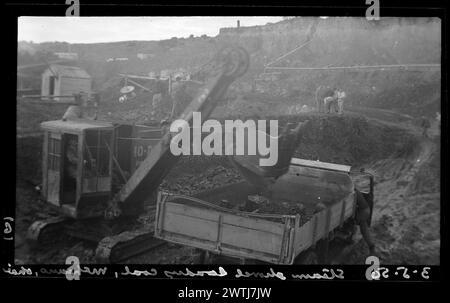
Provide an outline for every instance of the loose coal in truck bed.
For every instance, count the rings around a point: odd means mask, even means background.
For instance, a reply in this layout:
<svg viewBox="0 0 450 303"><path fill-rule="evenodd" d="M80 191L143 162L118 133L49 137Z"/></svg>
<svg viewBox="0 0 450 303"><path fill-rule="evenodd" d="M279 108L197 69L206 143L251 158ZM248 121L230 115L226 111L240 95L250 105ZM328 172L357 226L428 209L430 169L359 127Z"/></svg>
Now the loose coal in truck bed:
<svg viewBox="0 0 450 303"><path fill-rule="evenodd" d="M314 214L323 209L321 204L310 205L301 203L301 201L295 202L270 199L262 195L252 186L244 181L237 183L210 190L204 191L193 196L194 198L225 208L238 212L248 212L246 213L273 215L300 215L300 226L304 224L310 220ZM198 207L208 207L186 199L176 199L172 202L185 204ZM279 222L281 219L274 217L266 217L263 219Z"/></svg>
<svg viewBox="0 0 450 303"><path fill-rule="evenodd" d="M239 211L257 214L284 215L300 215L300 226L309 221L316 212L320 211L321 207L316 205L312 206L307 206L299 202L275 200L259 195L248 195L246 199L231 202L227 200L220 200L219 206Z"/></svg>

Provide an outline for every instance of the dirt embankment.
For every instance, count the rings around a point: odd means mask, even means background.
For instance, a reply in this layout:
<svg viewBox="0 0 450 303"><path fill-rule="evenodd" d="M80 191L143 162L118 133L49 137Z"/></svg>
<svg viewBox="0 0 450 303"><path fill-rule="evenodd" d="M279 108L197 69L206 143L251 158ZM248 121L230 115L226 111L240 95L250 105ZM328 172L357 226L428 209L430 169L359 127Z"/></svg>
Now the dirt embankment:
<svg viewBox="0 0 450 303"><path fill-rule="evenodd" d="M403 123L417 139L412 152L405 155L398 156L394 154L387 158L371 162L367 166L375 175L375 202L372 226L373 237L377 247L378 254L383 264L427 264L436 265L440 264L440 220L441 216L440 203L440 188L441 184L440 171L440 129L434 122L429 132L430 138L423 137L420 129L410 123ZM361 239L343 262L350 264L363 263L367 254L367 248Z"/></svg>

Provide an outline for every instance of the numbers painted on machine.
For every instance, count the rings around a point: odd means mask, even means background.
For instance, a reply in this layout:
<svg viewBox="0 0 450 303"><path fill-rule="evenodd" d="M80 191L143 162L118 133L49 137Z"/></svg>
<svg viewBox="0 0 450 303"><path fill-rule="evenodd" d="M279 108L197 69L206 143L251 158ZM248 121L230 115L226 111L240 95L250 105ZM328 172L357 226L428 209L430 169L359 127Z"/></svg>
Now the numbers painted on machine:
<svg viewBox="0 0 450 303"><path fill-rule="evenodd" d="M151 144L147 146L139 144L134 146L133 154L136 159L136 160L141 161L149 154L152 148Z"/></svg>

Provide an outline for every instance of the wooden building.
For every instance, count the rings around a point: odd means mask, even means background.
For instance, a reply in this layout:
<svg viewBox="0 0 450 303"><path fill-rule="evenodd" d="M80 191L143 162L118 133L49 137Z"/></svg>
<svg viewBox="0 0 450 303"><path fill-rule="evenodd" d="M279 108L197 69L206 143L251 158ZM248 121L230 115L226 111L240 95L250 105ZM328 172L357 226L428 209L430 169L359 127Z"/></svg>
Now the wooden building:
<svg viewBox="0 0 450 303"><path fill-rule="evenodd" d="M52 64L43 72L42 76L41 95L44 96L72 96L77 93L83 92L90 96L91 92L92 78L86 71L78 67ZM57 101L63 98L53 98Z"/></svg>

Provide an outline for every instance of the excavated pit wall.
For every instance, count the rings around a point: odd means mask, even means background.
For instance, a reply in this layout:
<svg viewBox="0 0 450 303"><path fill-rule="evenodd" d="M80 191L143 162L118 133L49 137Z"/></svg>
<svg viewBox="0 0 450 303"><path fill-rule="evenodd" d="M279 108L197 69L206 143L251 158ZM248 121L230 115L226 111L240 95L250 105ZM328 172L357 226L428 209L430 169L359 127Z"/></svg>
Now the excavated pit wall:
<svg viewBox="0 0 450 303"><path fill-rule="evenodd" d="M300 158L355 166L359 166L380 159L391 157L405 158L411 156L417 144L414 136L399 128L372 123L362 116L355 115L349 116L335 116L315 114L302 114L289 116L264 117L268 120L274 119L278 120L280 129L287 123L294 124L308 120L311 122L301 135L300 142L294 156ZM184 156L169 176L174 176L181 173L194 173L201 172L210 167L218 166L231 167L227 158L218 156ZM253 117L239 117L244 121Z"/></svg>

